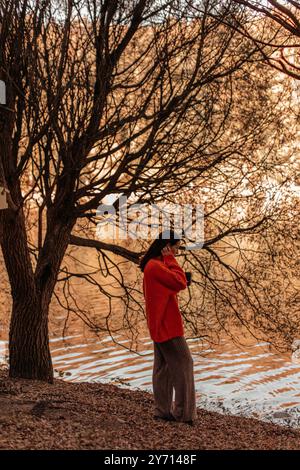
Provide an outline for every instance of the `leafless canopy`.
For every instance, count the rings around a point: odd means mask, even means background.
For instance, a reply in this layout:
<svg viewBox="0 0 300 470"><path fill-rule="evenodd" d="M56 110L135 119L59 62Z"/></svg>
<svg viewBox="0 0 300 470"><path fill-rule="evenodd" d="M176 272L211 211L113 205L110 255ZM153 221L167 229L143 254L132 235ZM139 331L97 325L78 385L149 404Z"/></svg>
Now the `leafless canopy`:
<svg viewBox="0 0 300 470"><path fill-rule="evenodd" d="M112 330L113 297L122 298L125 304L122 328L130 329L135 338L138 333L142 311L140 277L134 283L124 276L121 259L136 264L146 244L127 246L123 243L104 241L95 237L98 206L109 196L128 196L132 203L205 203L205 242L202 250L184 255L184 265L195 273L193 287L184 301L183 310L190 335L202 337L208 332L233 331L233 326L242 326L256 336L266 338L282 347L293 339L299 328L294 308L298 292L292 282L284 299L281 294L286 278L282 271L289 255L293 280L297 269L293 264L295 249L295 228L292 217L298 209L293 192L289 192L294 179L287 167L294 164L295 121L284 118L290 105L291 82L279 83L275 73L266 66L261 54L269 55L271 45L263 42L266 34L257 24L256 41L245 32L251 19L242 4L249 2L117 0L45 1L37 2L23 1L0 1L1 44L0 55L1 64L0 75L7 83L9 109L1 109L4 126L1 132L1 183L10 190L10 206L0 221L4 229L1 243L17 312L10 337L25 342L18 334L20 311L34 305L37 336L39 330L38 319L43 318L45 335L49 305L58 279L57 300L71 312L79 314L92 328ZM108 298L108 312L104 321L92 321L79 303L69 283L76 277L85 279ZM82 263L75 272L69 265L76 255L74 246L97 249L99 266L90 270ZM116 296L96 277L112 275L122 289ZM274 187L284 200L274 202ZM234 262L228 260L228 249L235 253ZM287 242L289 251L282 249ZM118 198L114 205L118 211Z"/></svg>

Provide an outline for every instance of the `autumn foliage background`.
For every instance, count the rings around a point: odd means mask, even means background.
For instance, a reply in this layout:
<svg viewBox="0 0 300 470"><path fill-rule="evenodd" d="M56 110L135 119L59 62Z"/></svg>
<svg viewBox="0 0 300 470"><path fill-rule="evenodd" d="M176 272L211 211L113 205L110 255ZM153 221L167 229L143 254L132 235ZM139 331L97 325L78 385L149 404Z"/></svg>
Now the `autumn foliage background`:
<svg viewBox="0 0 300 470"><path fill-rule="evenodd" d="M66 315L67 323L72 316L80 317L94 332L108 331L113 334L121 330L133 339L133 345L146 327L138 259L148 244L142 241L109 241L96 238L97 206L111 197L117 210L119 195L128 195L134 216L134 203L155 204L203 204L205 211L205 241L202 249L182 255L179 259L186 271L193 271L193 284L180 301L188 337L197 337L216 342L220 335L227 334L235 341L246 341L250 338L266 341L281 351L289 350L294 339L299 337L299 227L299 137L298 80L292 67L283 66L282 51L288 51L289 57L297 57L296 34L269 15L253 15L248 8L251 2L182 1L160 2L145 1L47 1L35 3L24 1L0 2L0 78L7 83L7 107L1 107L0 147L1 151L0 184L9 190L8 209L0 212L1 274L3 282L1 319L6 326L9 318L9 359L11 376L54 380L49 345L49 314L53 311ZM96 315L87 295L92 290L106 309L103 315ZM93 261L85 264L86 250Z"/></svg>

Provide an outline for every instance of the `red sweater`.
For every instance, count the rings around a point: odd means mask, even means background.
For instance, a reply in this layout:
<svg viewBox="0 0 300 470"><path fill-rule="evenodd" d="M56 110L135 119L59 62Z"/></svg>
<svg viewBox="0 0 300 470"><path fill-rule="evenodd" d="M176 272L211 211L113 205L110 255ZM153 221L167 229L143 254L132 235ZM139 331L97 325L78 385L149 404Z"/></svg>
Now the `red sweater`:
<svg viewBox="0 0 300 470"><path fill-rule="evenodd" d="M144 270L143 287L148 327L152 341L163 342L178 336L184 336L183 322L178 305L177 294L180 290L187 288L187 283L185 274L173 255L163 256L163 262L157 258L153 258L148 261Z"/></svg>

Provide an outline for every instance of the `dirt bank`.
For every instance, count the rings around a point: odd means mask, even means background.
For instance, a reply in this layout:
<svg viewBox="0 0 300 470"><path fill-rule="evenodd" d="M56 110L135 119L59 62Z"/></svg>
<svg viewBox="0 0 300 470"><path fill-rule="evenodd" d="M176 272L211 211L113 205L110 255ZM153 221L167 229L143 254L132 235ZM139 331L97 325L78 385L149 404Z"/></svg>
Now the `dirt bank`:
<svg viewBox="0 0 300 470"><path fill-rule="evenodd" d="M147 392L122 389L114 385L97 383L72 383L56 379L53 385L32 380L9 379L6 370L0 370L0 449L165 449L286 449L300 449L300 431L281 427L246 418L226 416L198 409L198 418L194 427L181 423L154 421L152 417L153 396Z"/></svg>

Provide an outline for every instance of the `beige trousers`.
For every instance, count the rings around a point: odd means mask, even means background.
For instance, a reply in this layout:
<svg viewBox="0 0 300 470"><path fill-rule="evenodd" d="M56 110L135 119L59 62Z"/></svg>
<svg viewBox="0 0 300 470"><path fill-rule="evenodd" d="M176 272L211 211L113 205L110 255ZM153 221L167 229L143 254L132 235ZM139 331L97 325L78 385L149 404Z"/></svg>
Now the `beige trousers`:
<svg viewBox="0 0 300 470"><path fill-rule="evenodd" d="M197 418L195 391L193 367L193 360L187 343L184 337L177 337L161 343L154 342L154 360L152 380L153 385L154 403L155 407L154 416L167 417L172 414L177 421L192 421ZM173 387L175 391L175 401L173 404Z"/></svg>

